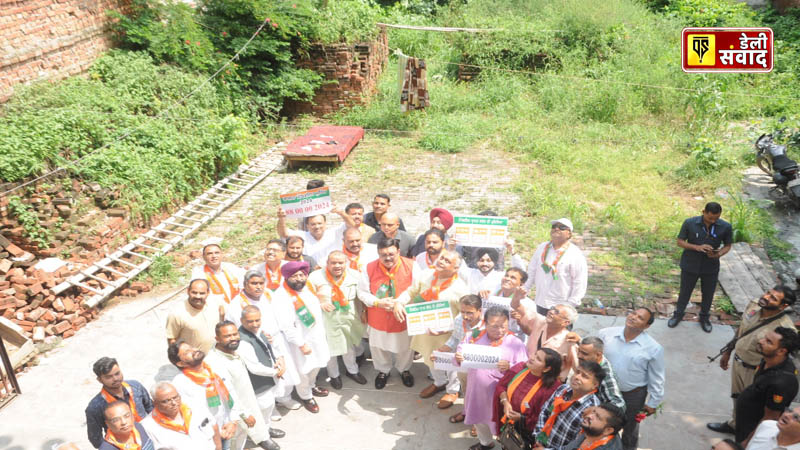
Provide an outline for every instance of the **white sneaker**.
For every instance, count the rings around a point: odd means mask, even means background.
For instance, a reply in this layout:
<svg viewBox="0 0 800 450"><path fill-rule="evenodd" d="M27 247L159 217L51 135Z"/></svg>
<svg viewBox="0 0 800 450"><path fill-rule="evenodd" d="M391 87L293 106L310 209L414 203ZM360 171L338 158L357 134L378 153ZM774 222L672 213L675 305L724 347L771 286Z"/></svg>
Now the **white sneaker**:
<svg viewBox="0 0 800 450"><path fill-rule="evenodd" d="M277 410L273 410L270 420L272 421L270 422L276 422L281 420L282 419L282 415Z"/></svg>
<svg viewBox="0 0 800 450"><path fill-rule="evenodd" d="M297 410L301 408L303 404L293 399L291 399L285 402L279 402L280 405L291 410Z"/></svg>

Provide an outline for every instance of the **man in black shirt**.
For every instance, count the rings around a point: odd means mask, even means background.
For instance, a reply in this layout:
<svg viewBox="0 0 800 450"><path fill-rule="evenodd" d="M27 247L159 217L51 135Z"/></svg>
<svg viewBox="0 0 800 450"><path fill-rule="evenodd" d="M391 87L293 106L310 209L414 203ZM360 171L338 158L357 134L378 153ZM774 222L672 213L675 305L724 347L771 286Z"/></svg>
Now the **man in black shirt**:
<svg viewBox="0 0 800 450"><path fill-rule="evenodd" d="M756 371L756 375L753 383L740 393L736 401L736 441L740 443L746 442L761 420L777 420L785 409L789 406L798 392L798 384L795 366L789 356L800 347L800 338L795 330L787 327L779 327L772 331L767 332L758 342L758 351L764 356Z"/></svg>
<svg viewBox="0 0 800 450"><path fill-rule="evenodd" d="M372 205L373 211L366 214L363 219L363 223L373 228L377 232L381 232L380 220L389 209L391 205L390 197L386 194L380 193L374 197ZM403 221L399 218L399 229L402 231L406 231Z"/></svg>
<svg viewBox="0 0 800 450"><path fill-rule="evenodd" d="M718 259L730 250L732 243L732 228L729 223L719 218L722 211L721 204L714 202L709 202L705 206L701 216L689 218L684 221L677 238L677 245L684 249L680 262L681 274L680 289L676 309L673 316L668 322L668 326L673 328L682 320L685 310L698 279L701 281L702 300L699 321L703 331L711 333L712 327L708 317L717 283L720 264Z"/></svg>

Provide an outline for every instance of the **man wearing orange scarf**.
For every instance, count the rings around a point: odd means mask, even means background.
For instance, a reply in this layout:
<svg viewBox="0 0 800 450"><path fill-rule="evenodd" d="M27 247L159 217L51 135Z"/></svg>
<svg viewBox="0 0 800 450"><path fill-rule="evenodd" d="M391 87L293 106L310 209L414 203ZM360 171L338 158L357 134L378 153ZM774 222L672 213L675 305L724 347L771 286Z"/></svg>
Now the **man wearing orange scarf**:
<svg viewBox="0 0 800 450"><path fill-rule="evenodd" d="M359 384L366 384L367 380L360 374L356 360L356 347L361 341L364 330L364 325L361 321L361 313L365 307L356 299L357 287L360 274L347 266L348 259L344 252L336 250L328 255L325 269L316 271L310 275L309 282L314 289L320 301L323 314L327 341L331 357L327 364L327 369L331 385L336 389L341 389L342 385L339 368L338 357L341 356L347 371L346 376Z"/></svg>
<svg viewBox="0 0 800 450"><path fill-rule="evenodd" d="M134 418L135 411L132 411L128 403L119 400L115 400L107 405L103 413L107 427L107 432L99 448L101 450L154 450L153 443L146 431Z"/></svg>
<svg viewBox="0 0 800 450"><path fill-rule="evenodd" d="M566 446L564 450L622 450L622 443L618 435L625 421L624 412L621 408L611 403L602 403L600 406L588 408L584 414L581 425L581 431L575 439Z"/></svg>
<svg viewBox="0 0 800 450"><path fill-rule="evenodd" d="M280 271L286 252L286 243L280 239L272 239L267 244L264 254L264 262L250 268L250 270L255 270L265 277L267 289L272 293L279 288L283 281Z"/></svg>
<svg viewBox="0 0 800 450"><path fill-rule="evenodd" d="M229 448L231 440L237 432L238 421L244 412L233 396L233 390L229 380L225 380L218 374L204 361L206 353L183 342L179 341L169 345L167 354L170 362L178 368L181 372L173 379L172 383L188 405L194 410L204 410L210 416L214 418L218 426L224 449ZM241 423L242 429L250 424Z"/></svg>
<svg viewBox="0 0 800 450"><path fill-rule="evenodd" d="M561 449L578 436L581 429L583 414L586 409L600 404L596 395L597 389L605 376L605 372L600 365L592 361L581 361L569 382L559 387L544 405L538 419L534 434L537 443L533 449Z"/></svg>
<svg viewBox="0 0 800 450"><path fill-rule="evenodd" d="M218 244L209 244L203 247L202 254L204 265L195 267L192 271L191 279L204 279L208 280L211 292L209 297L220 301L220 304L227 304L237 295L241 287L241 282L244 271L242 268L227 262L223 262L223 256L221 248Z"/></svg>
<svg viewBox="0 0 800 450"><path fill-rule="evenodd" d="M453 318L457 317L460 311L459 299L469 293L469 287L459 278L458 274L461 258L455 251L443 250L435 261L435 269L426 271L422 276L415 280L411 287L398 298L398 302L403 304L428 302L433 301L448 301ZM419 395L423 398L428 398L450 387L446 394L439 403L439 407L443 409L452 405L457 399L460 386L457 382L457 374L433 369L433 362L430 358L431 353L445 344L451 335L451 331L436 331L428 330L427 334L413 336L411 343L411 348L425 356L424 362L429 368L433 377L433 383L424 389Z"/></svg>
<svg viewBox="0 0 800 450"><path fill-rule="evenodd" d="M222 446L219 429L215 419L208 412L206 408L200 407L192 407L183 402L181 396L173 385L167 382L159 382L152 390L155 408L151 415L142 420L141 424L151 439L156 449L172 448L177 449L208 450L220 450Z"/></svg>
<svg viewBox="0 0 800 450"><path fill-rule="evenodd" d="M342 250L347 257L348 261L348 268L358 272L363 271L367 264L378 259L376 244L370 244L365 242L363 235L357 228L348 228L344 233Z"/></svg>
<svg viewBox="0 0 800 450"><path fill-rule="evenodd" d="M394 356L394 366L401 374L404 386L412 387L414 383L413 375L409 371L413 361L413 351L410 347L411 342L404 319L403 305L397 301L398 297L411 286L413 280L420 276L419 269L413 260L400 256L400 243L396 239L382 238L377 244L379 259L368 264L362 273L358 287L358 297L367 307L367 317L370 349L377 375L375 381L375 389L384 389L392 367L392 360Z"/></svg>
<svg viewBox="0 0 800 450"><path fill-rule="evenodd" d="M285 283L274 293L272 301L279 327L289 343L289 352L299 375L299 383L294 387L305 409L313 413L319 412L319 407L313 397L323 397L328 395L327 389L315 385L315 380L320 368L327 366L330 355L326 340L325 327L319 300L307 284L309 264L303 261L291 261L282 266L281 270Z"/></svg>

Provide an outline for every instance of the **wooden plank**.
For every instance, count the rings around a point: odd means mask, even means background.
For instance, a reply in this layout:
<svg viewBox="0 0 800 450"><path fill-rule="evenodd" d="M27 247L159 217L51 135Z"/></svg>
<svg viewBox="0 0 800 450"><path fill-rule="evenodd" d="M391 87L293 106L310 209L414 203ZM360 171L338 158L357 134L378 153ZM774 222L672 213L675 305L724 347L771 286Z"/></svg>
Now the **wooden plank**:
<svg viewBox="0 0 800 450"><path fill-rule="evenodd" d="M29 340L24 333L24 330L15 323L4 317L0 317L0 336L7 342L15 346L20 348Z"/></svg>
<svg viewBox="0 0 800 450"><path fill-rule="evenodd" d="M750 300L750 299L740 285L734 274L728 261L729 261L730 253L720 259L720 270L718 279L723 289L728 296L738 312L743 312Z"/></svg>
<svg viewBox="0 0 800 450"><path fill-rule="evenodd" d="M729 253L720 259L720 266L719 281L725 292L730 298L737 310L742 312L750 301L761 296L764 292L775 284L774 278L761 260L753 252L749 244L745 243L735 243Z"/></svg>
<svg viewBox="0 0 800 450"><path fill-rule="evenodd" d="M777 280L774 274L771 274L763 262L752 250L749 244L745 243L737 243L733 246L740 246L738 253L753 275L762 288L762 292L765 292L776 284Z"/></svg>

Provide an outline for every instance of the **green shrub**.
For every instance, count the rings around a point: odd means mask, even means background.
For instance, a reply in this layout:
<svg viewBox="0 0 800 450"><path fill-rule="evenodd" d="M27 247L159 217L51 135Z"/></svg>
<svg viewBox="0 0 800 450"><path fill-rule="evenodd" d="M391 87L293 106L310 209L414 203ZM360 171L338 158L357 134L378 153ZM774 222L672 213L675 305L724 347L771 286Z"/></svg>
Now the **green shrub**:
<svg viewBox="0 0 800 450"><path fill-rule="evenodd" d="M165 113L166 109L201 84L203 77L185 73L174 67L154 64L151 57L143 53L117 50L99 58L91 68L88 79L75 77L56 84L40 83L22 90L4 106L0 121L0 162L0 180L16 181L83 157L82 163L67 168L86 181L96 181L104 187L119 190L121 195L117 202L121 206L129 206L137 217L147 218L170 205L188 200L223 174L230 173L248 156L249 125L246 119L233 114L234 105L211 85L202 86L197 93Z"/></svg>
<svg viewBox="0 0 800 450"><path fill-rule="evenodd" d="M11 216L15 218L23 228L23 234L29 241L35 244L41 249L47 248L52 238L50 230L41 226L38 219L36 211L28 204L23 203L20 197L16 196L11 196L8 204Z"/></svg>
<svg viewBox="0 0 800 450"><path fill-rule="evenodd" d="M756 14L746 3L733 0L671 0L665 9L668 14L678 19L684 26L699 27L729 27L754 26Z"/></svg>

